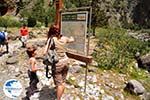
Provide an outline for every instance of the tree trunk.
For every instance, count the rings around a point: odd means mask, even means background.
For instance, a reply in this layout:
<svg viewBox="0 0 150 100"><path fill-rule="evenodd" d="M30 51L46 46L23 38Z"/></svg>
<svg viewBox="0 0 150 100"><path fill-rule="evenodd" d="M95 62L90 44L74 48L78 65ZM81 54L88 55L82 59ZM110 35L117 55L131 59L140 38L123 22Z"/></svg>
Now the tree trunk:
<svg viewBox="0 0 150 100"><path fill-rule="evenodd" d="M92 31L93 34L91 35L96 36L95 33L96 27L94 27L92 28L93 32Z"/></svg>

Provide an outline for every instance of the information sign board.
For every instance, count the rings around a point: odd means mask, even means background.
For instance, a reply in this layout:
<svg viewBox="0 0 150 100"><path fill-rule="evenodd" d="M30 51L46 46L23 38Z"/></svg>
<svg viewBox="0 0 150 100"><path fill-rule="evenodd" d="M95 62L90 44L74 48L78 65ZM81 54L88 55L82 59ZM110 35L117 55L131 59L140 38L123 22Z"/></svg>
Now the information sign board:
<svg viewBox="0 0 150 100"><path fill-rule="evenodd" d="M71 37L69 36L73 36L75 40L73 43L67 45L67 50L72 52L80 54L84 54L85 56L86 52L86 38L87 28L88 12L86 11L81 11L79 12L65 12L61 14L61 33L66 36Z"/></svg>

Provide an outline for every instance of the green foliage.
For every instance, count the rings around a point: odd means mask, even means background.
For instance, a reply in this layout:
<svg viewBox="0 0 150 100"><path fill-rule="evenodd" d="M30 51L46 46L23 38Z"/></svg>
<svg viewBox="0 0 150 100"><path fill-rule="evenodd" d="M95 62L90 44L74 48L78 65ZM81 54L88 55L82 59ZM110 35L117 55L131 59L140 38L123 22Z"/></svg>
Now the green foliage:
<svg viewBox="0 0 150 100"><path fill-rule="evenodd" d="M42 0L37 0L37 1L33 7L32 9L34 13L32 13L35 18L39 21L42 22L44 22L45 18L45 13L46 15L45 10L43 7L44 5L44 1ZM35 17L35 16L36 16L37 17Z"/></svg>
<svg viewBox="0 0 150 100"><path fill-rule="evenodd" d="M140 25L131 23L129 23L125 22L127 23L122 23L122 27L126 29L137 30L141 30L141 29Z"/></svg>
<svg viewBox="0 0 150 100"><path fill-rule="evenodd" d="M34 27L36 24L36 19L33 17L29 17L27 21L28 23L28 27Z"/></svg>
<svg viewBox="0 0 150 100"><path fill-rule="evenodd" d="M64 0L64 4L65 8L68 8L66 9L71 8L75 8L76 7L76 3L74 3L74 0L73 0L69 2L69 0Z"/></svg>
<svg viewBox="0 0 150 100"><path fill-rule="evenodd" d="M51 23L55 21L56 20L55 13L55 9L54 5L50 7L47 12L46 15L48 18L48 22Z"/></svg>
<svg viewBox="0 0 150 100"><path fill-rule="evenodd" d="M41 27L42 25L42 23L37 21L35 27Z"/></svg>
<svg viewBox="0 0 150 100"><path fill-rule="evenodd" d="M92 25L98 27L106 26L108 24L108 20L104 11L97 8L95 10L95 14L94 12L93 17ZM95 20L93 19L96 18Z"/></svg>
<svg viewBox="0 0 150 100"><path fill-rule="evenodd" d="M111 25L111 21L115 24L117 24L113 26L118 26L119 24L119 27L128 28L136 30L138 30L142 28L149 28L150 24L149 25L150 22L148 18L148 10L145 8L150 8L147 6L147 2L141 1L138 3L136 7L134 7L135 5L134 0L132 3L132 0L97 0L63 0L63 7L68 9L69 8L74 8L83 7L92 6L93 10L92 17L92 26L93 32L95 32L95 28L98 27L103 27L109 25L107 24ZM35 18L38 22L42 23L41 25L45 24L45 26L48 26L48 24L54 22L56 18L55 15L55 2L53 5L49 5L50 1L48 0L10 0L5 3L2 0L0 6L5 6L9 8L17 7L16 14L17 16L18 14L20 18L28 19L31 16ZM7 8L4 12L5 15L7 11ZM3 7L2 11L5 10ZM117 15L117 19L116 17ZM109 19L109 23L108 21Z"/></svg>
<svg viewBox="0 0 150 100"><path fill-rule="evenodd" d="M148 92L150 88L150 83L149 85L150 81L150 78L148 74L144 69L133 67L129 66L131 67L125 68L128 70L123 73L128 72L125 74L131 75L129 76L133 79L135 79L142 83L142 84Z"/></svg>
<svg viewBox="0 0 150 100"><path fill-rule="evenodd" d="M41 25L45 24L45 26L49 25L47 24L53 22L55 18L55 10L54 5L50 7L49 4L49 0L33 0L35 1L31 1L24 6L24 9L21 9L20 13L21 17L29 19L30 15L31 16L37 20L35 21L41 22L39 23L43 23Z"/></svg>
<svg viewBox="0 0 150 100"><path fill-rule="evenodd" d="M115 0L113 4L113 7L117 9L123 8L121 9L123 9L127 7L128 5L128 1L126 0Z"/></svg>
<svg viewBox="0 0 150 100"><path fill-rule="evenodd" d="M95 32L96 27L98 27L107 26L108 24L108 18L106 16L106 10L104 9L106 5L102 2L102 1L98 3L98 0L92 0L91 4L92 8L92 27L94 34ZM103 6L101 6L102 3Z"/></svg>
<svg viewBox="0 0 150 100"><path fill-rule="evenodd" d="M19 18L13 17L0 17L0 27L5 27L3 26L12 27L18 27L22 26L22 23L17 19Z"/></svg>
<svg viewBox="0 0 150 100"><path fill-rule="evenodd" d="M79 7L83 7L90 6L91 5L91 1L93 0L64 0L63 2L65 5L64 4L65 8L70 8Z"/></svg>
<svg viewBox="0 0 150 100"><path fill-rule="evenodd" d="M99 48L93 55L98 63L99 67L105 69L110 69L115 68L127 71L128 70L123 68L128 68L128 66L135 66L132 64L135 60L134 57L136 52L141 52L139 53L144 54L150 51L149 42L143 42L138 40L131 37L126 34L125 33L126 30L122 29L103 29L99 28L98 30L97 28L97 35L96 35L99 40L98 44L98 48Z"/></svg>

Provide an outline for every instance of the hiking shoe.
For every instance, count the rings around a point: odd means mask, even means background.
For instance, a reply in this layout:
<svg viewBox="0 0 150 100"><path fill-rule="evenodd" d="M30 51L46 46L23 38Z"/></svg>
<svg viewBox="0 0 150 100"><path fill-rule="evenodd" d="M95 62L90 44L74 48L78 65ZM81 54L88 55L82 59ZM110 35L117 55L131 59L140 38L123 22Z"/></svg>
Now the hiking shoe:
<svg viewBox="0 0 150 100"><path fill-rule="evenodd" d="M4 53L0 52L0 56L4 55L2 54Z"/></svg>
<svg viewBox="0 0 150 100"><path fill-rule="evenodd" d="M32 91L36 92L40 92L41 90L41 88L38 88Z"/></svg>
<svg viewBox="0 0 150 100"><path fill-rule="evenodd" d="M30 100L30 98L26 96L27 97L22 98L22 100Z"/></svg>
<svg viewBox="0 0 150 100"><path fill-rule="evenodd" d="M1 54L8 54L9 52L10 51L6 51Z"/></svg>
<svg viewBox="0 0 150 100"><path fill-rule="evenodd" d="M38 98L40 95L37 93L33 93L35 94L31 95L31 98Z"/></svg>

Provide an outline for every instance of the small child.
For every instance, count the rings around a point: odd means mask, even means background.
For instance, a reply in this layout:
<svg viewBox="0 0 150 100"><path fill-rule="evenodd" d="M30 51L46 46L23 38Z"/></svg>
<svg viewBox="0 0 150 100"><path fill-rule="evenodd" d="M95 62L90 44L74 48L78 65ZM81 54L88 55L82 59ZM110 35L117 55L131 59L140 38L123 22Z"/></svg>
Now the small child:
<svg viewBox="0 0 150 100"><path fill-rule="evenodd" d="M39 81L39 80L37 76L36 71L40 70L42 70L37 67L37 63L35 58L36 52L36 47L34 45L30 45L32 46L27 47L27 51L26 51L29 57L29 64L30 66L28 70L28 75L30 79L29 86L30 84L28 91L26 93L27 97L26 95L26 100L31 100L29 99L31 95L33 95L37 90L38 92L37 88L37 84Z"/></svg>

